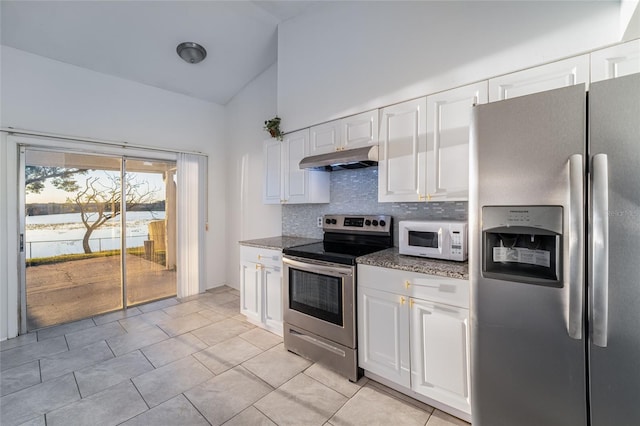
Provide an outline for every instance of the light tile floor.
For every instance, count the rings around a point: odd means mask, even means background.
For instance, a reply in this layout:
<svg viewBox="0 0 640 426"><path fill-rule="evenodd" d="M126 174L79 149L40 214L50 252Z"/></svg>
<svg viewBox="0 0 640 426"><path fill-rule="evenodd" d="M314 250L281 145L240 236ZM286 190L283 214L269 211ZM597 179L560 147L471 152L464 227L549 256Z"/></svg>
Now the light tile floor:
<svg viewBox="0 0 640 426"><path fill-rule="evenodd" d="M364 378L357 383L352 383L321 366L286 351L280 337L251 325L239 313L239 293L228 287L222 287L181 301L174 298L34 332L0 343L0 375L1 381L0 422L3 426L26 425L314 425L340 426L380 425L467 426L465 422Z"/></svg>

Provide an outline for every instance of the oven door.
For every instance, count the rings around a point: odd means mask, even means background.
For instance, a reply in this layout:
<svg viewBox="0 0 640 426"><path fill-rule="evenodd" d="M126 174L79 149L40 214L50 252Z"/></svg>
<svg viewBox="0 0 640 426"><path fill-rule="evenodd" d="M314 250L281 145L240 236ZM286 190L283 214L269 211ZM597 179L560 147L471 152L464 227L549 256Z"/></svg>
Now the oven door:
<svg viewBox="0 0 640 426"><path fill-rule="evenodd" d="M284 270L284 321L288 324L299 327L309 332L343 345L350 348L356 348L355 323L355 297L354 267L307 259L284 256L283 260Z"/></svg>

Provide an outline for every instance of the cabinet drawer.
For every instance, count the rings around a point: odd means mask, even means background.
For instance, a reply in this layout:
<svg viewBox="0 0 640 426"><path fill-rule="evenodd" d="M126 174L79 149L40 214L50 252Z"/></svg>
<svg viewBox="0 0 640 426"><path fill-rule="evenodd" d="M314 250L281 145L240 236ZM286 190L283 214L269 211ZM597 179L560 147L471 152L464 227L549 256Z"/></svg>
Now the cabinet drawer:
<svg viewBox="0 0 640 426"><path fill-rule="evenodd" d="M366 265L358 265L358 287L364 287L407 296L413 298L431 301L468 309L469 305L469 281L465 280L436 276L406 271Z"/></svg>
<svg viewBox="0 0 640 426"><path fill-rule="evenodd" d="M245 246L241 246L240 255L241 261L251 262L276 267L281 267L282 261L282 252L279 250Z"/></svg>

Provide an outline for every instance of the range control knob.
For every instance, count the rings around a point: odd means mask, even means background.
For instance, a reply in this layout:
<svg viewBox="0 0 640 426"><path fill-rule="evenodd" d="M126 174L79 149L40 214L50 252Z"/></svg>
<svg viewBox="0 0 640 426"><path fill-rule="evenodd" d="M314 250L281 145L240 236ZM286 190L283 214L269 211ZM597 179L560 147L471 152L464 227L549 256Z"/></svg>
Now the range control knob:
<svg viewBox="0 0 640 426"><path fill-rule="evenodd" d="M325 218L325 222L327 225L331 224L331 219L327 218L326 220Z"/></svg>
<svg viewBox="0 0 640 426"><path fill-rule="evenodd" d="M381 227L385 227L386 226L386 222L384 220L380 220L379 223L379 224Z"/></svg>
<svg viewBox="0 0 640 426"><path fill-rule="evenodd" d="M371 224L371 220L367 219L366 221L365 219L365 224L366 226L370 226Z"/></svg>
<svg viewBox="0 0 640 426"><path fill-rule="evenodd" d="M331 224L333 225L337 224L337 220L335 219L331 219Z"/></svg>
<svg viewBox="0 0 640 426"><path fill-rule="evenodd" d="M374 226L378 226L378 221L374 219L372 222L373 227Z"/></svg>

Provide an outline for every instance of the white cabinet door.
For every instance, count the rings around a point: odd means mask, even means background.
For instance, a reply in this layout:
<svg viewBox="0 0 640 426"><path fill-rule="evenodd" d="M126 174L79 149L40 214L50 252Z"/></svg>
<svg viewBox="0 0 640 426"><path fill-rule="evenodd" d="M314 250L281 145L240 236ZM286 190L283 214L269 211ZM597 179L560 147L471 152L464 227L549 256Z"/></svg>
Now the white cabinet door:
<svg viewBox="0 0 640 426"><path fill-rule="evenodd" d="M418 99L380 109L380 136L378 173L379 171L378 202L420 201L425 199L425 183L426 125L426 97Z"/></svg>
<svg viewBox="0 0 640 426"><path fill-rule="evenodd" d="M263 146L264 166L264 171L265 175L263 187L263 204L280 204L283 199L282 184L282 142L276 139L272 139L264 142Z"/></svg>
<svg viewBox="0 0 640 426"><path fill-rule="evenodd" d="M640 72L640 40L636 40L601 50L599 50L591 53L591 82L595 82L619 77Z"/></svg>
<svg viewBox="0 0 640 426"><path fill-rule="evenodd" d="M334 121L311 127L310 130L310 140L309 155L316 155L333 152L339 150L342 145L341 137L342 135L340 127L340 120Z"/></svg>
<svg viewBox="0 0 640 426"><path fill-rule="evenodd" d="M282 294L282 272L281 267L270 267L264 266L262 273L262 279L264 292L263 313L263 320L267 328L282 335L283 331L283 317Z"/></svg>
<svg viewBox="0 0 640 426"><path fill-rule="evenodd" d="M261 295L262 291L261 284L261 271L259 265L241 258L240 269L241 267L240 276L241 313L249 319L260 323L262 314L261 309L262 298Z"/></svg>
<svg viewBox="0 0 640 426"><path fill-rule="evenodd" d="M342 132L342 145L343 149L350 149L377 145L379 132L378 125L378 110L373 110L345 118L340 121Z"/></svg>
<svg viewBox="0 0 640 426"><path fill-rule="evenodd" d="M410 385L409 320L408 298L396 294L384 292L367 288L358 287L358 315L359 347L358 354L360 367L368 371L407 387Z"/></svg>
<svg viewBox="0 0 640 426"><path fill-rule="evenodd" d="M411 388L416 392L460 410L466 413L470 413L470 395L468 310L451 306L432 303L416 299L411 299L411 329L412 357Z"/></svg>
<svg viewBox="0 0 640 426"><path fill-rule="evenodd" d="M427 97L427 196L428 200L441 201L467 200L469 184L469 133L472 105L486 103L488 99L488 85L486 81L431 95Z"/></svg>
<svg viewBox="0 0 640 426"><path fill-rule="evenodd" d="M536 67L494 78L489 80L489 102L497 101L559 88L584 83L588 84L589 80L589 55L583 55Z"/></svg>
<svg viewBox="0 0 640 426"><path fill-rule="evenodd" d="M284 152L283 159L284 167L283 171L284 181L284 200L288 203L302 203L307 201L308 185L308 174L306 170L299 168L299 162L308 155L309 129L299 131L286 135L284 139Z"/></svg>

